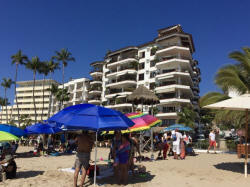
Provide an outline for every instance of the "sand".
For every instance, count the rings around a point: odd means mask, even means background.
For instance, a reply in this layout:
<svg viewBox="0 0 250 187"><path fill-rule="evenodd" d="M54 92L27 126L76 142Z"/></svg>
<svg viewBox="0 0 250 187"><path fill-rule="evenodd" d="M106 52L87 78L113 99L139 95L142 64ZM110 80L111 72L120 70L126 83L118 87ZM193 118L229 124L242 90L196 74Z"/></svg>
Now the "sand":
<svg viewBox="0 0 250 187"><path fill-rule="evenodd" d="M133 177L129 177L129 182L128 186L138 187L143 186L152 186L163 187L167 186L172 187L220 187L225 186L229 187L242 186L249 186L250 182L250 176L246 179L244 178L243 171L243 159L239 160L235 154L201 154L191 157L187 157L186 160L174 160L172 157L167 160L162 160L151 162L145 162L139 163L147 167L147 175L143 177L137 175ZM72 186L73 178L73 174L65 172L59 171L60 168L71 168L74 162L75 155L64 155L66 156L50 157L45 157L43 156L39 157L17 158L16 161L18 168L16 179L7 180L4 182L0 182L0 186L21 187L39 186L40 187L67 187ZM98 180L98 184L105 184L102 186L116 186L114 177ZM108 149L102 148L98 148L98 158L102 157L106 159L108 155ZM18 149L18 153L27 152L33 149L30 147L21 147ZM93 186L91 181L87 180L86 186ZM94 153L92 153L92 159L94 159ZM99 162L99 164L104 164L104 162ZM250 169L247 170L250 174Z"/></svg>

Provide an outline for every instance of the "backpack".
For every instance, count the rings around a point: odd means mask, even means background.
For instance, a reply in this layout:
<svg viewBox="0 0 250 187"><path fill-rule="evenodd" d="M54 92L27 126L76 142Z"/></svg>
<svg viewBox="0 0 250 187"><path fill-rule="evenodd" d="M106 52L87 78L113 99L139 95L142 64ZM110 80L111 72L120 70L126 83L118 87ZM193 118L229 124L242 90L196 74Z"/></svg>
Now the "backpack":
<svg viewBox="0 0 250 187"><path fill-rule="evenodd" d="M176 134L173 134L172 136L172 140L175 141L177 140Z"/></svg>

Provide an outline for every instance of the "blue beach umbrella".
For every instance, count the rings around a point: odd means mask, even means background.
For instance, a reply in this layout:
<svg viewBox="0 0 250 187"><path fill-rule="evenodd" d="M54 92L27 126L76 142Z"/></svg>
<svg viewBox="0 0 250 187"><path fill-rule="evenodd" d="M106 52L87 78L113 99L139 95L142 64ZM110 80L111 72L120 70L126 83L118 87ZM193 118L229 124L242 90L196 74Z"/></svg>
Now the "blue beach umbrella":
<svg viewBox="0 0 250 187"><path fill-rule="evenodd" d="M5 124L0 124L0 131L8 132L9 133L14 135L18 137L24 136L26 135L25 131L17 127L11 125Z"/></svg>
<svg viewBox="0 0 250 187"><path fill-rule="evenodd" d="M96 166L97 144L97 135L98 131L121 130L125 130L130 127L134 126L134 122L120 112L110 109L98 106L91 104L77 104L79 105L70 106L60 111L49 119L47 120L51 123L57 123L62 128L70 130L70 129L74 129L91 130L96 131L96 135L95 156L95 163L94 182L94 186L96 186Z"/></svg>
<svg viewBox="0 0 250 187"><path fill-rule="evenodd" d="M70 129L83 130L104 131L115 130L124 130L134 125L134 122L130 120L130 119L120 112L118 111L91 104L80 104L72 106L71 106L64 109L60 111L56 114L50 118L48 120L49 123L53 123L53 122L57 123L60 128L62 128L70 130Z"/></svg>
<svg viewBox="0 0 250 187"><path fill-rule="evenodd" d="M28 134L26 135L37 134L53 134L63 131L60 128L56 127L54 127L46 123L45 124L43 123L39 123L26 127L24 131Z"/></svg>
<svg viewBox="0 0 250 187"><path fill-rule="evenodd" d="M163 132L166 132L171 131L177 129L180 131L192 131L193 129L189 127L179 124L175 124L173 125L172 125L164 129L163 128Z"/></svg>

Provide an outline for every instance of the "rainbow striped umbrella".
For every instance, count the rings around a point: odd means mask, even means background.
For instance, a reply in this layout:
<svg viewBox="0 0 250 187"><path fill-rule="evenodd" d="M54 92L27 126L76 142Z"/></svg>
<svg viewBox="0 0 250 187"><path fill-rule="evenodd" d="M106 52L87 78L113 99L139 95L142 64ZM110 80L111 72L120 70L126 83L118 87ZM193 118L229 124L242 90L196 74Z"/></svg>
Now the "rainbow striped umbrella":
<svg viewBox="0 0 250 187"><path fill-rule="evenodd" d="M148 130L152 127L157 125L161 125L162 121L151 115L135 112L134 113L130 113L126 114L125 115L135 123L135 125L131 127L127 130L122 130L122 133L137 132L141 131ZM108 134L112 134L115 132L110 130Z"/></svg>

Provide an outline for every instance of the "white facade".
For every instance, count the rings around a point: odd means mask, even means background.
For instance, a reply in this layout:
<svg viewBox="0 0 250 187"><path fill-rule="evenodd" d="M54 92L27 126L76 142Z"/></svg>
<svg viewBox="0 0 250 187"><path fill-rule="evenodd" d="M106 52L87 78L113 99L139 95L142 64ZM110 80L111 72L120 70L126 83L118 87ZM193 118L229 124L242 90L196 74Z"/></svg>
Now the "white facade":
<svg viewBox="0 0 250 187"><path fill-rule="evenodd" d="M21 115L27 115L34 123L35 119L35 114L33 98L33 81L20 81L22 82L17 82L17 95L16 95L18 102L19 112L21 118ZM50 92L48 89L50 88L51 84L58 84L56 81L52 80L45 80L45 82L42 81L44 80L36 80L35 87L35 102L37 114L37 121L46 120L48 115L49 106ZM15 105L11 106L7 106L8 119L8 123L11 119L15 124L18 124L18 113L17 109L16 100L14 100ZM1 123L7 123L6 113L5 106L1 111L0 116L1 114ZM43 92L44 94L44 99L43 98ZM42 110L43 107L43 112Z"/></svg>
<svg viewBox="0 0 250 187"><path fill-rule="evenodd" d="M64 84L64 88L66 88L70 94L70 96L69 94L70 100L68 101L64 101L63 104L62 109L68 106L76 105L77 104L86 103L88 99L89 79L85 78L81 78L77 79L74 79ZM59 104L56 100L54 96L53 95L52 104L51 113L54 114L59 111ZM61 86L60 84L59 88L63 88L62 84Z"/></svg>
<svg viewBox="0 0 250 187"><path fill-rule="evenodd" d="M197 113L197 119L198 121L199 104L198 106L199 93L200 71L198 67L198 62L192 58L193 51L195 51L191 35L184 32L179 24L178 25L158 30L158 37L151 42L138 46L132 46L124 48L108 53L105 58L103 63L99 63L103 70L97 72L93 71L91 75L102 77L102 91L98 96L99 102L94 104L102 103L106 107L115 109L125 113L132 111L132 104L127 102L127 96L131 94L138 86L142 84L154 92L160 98L160 104L157 105L158 112L157 117L163 120L163 124L167 125L175 123L178 117L176 112L180 111L185 106L191 106ZM148 112L149 106L144 106L144 112Z"/></svg>

